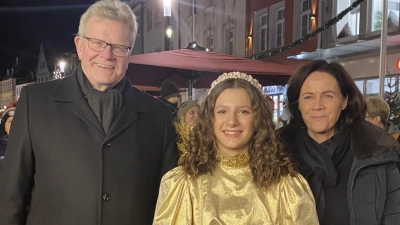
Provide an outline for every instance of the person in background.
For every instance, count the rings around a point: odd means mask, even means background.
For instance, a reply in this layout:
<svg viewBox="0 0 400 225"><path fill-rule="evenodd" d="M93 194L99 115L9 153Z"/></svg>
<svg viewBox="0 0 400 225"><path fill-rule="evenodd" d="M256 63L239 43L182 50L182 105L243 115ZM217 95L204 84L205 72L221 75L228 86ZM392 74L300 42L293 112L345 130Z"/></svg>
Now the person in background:
<svg viewBox="0 0 400 225"><path fill-rule="evenodd" d="M71 75L66 78L27 86L22 89L14 119L5 156L0 184L0 225L95 225L150 225L153 219L159 186L162 176L177 165L178 153L176 146L176 138L168 108L158 100L136 89L125 76L137 32L136 18L128 4L121 1L103 0L92 4L81 17L78 33L74 40L80 64Z"/></svg>
<svg viewBox="0 0 400 225"><path fill-rule="evenodd" d="M180 98L180 93L179 88L176 86L177 85L169 80L165 80L161 85L160 90L160 95L159 100L168 105L171 112L172 118L173 121L175 119L179 104Z"/></svg>
<svg viewBox="0 0 400 225"><path fill-rule="evenodd" d="M399 159L398 153L400 146L386 131L365 121L366 105L363 96L346 70L339 63L329 63L323 60L317 60L301 67L292 76L289 81L287 92L289 108L292 115L289 125L282 127L278 132L287 149L295 159L301 174L307 179L315 198L319 219L321 225L382 225L398 225L400 220L400 175L396 163Z"/></svg>
<svg viewBox="0 0 400 225"><path fill-rule="evenodd" d="M2 168L5 152L7 145L8 140L8 136L10 132L11 125L15 111L15 105L12 105L4 111L2 118L0 120L0 173Z"/></svg>
<svg viewBox="0 0 400 225"><path fill-rule="evenodd" d="M383 129L385 128L388 122L389 117L390 109L389 105L380 97L376 96L372 97L370 97L365 100L367 108L365 118L365 120Z"/></svg>
<svg viewBox="0 0 400 225"><path fill-rule="evenodd" d="M193 127L198 124L199 118L200 107L199 105L196 101L190 100L183 102L180 106L177 113L177 120L180 121L181 121L192 126Z"/></svg>
<svg viewBox="0 0 400 225"><path fill-rule="evenodd" d="M275 103L274 101L270 96L266 95L265 97L266 103L267 101L268 108L270 111L272 116L273 116L275 107Z"/></svg>
<svg viewBox="0 0 400 225"><path fill-rule="evenodd" d="M282 122L283 125L287 125L290 122L291 114L289 110L289 108L287 104L287 102L285 99L282 103L282 107L283 107L281 116L278 119L279 122Z"/></svg>
<svg viewBox="0 0 400 225"><path fill-rule="evenodd" d="M180 166L167 173L162 180L153 225L196 224L200 225L219 224L276 224L295 225L299 224L316 225L318 221L313 196L305 180L295 169L290 158L286 153L275 135L275 130L270 111L265 103L265 97L260 84L250 76L239 72L222 74L217 80L212 83L209 93L202 108L199 124L192 129L187 147L187 153L180 162Z"/></svg>
<svg viewBox="0 0 400 225"><path fill-rule="evenodd" d="M11 124L15 113L15 107L11 107L11 108L6 109L1 119L1 123L4 125L4 132L6 133L7 137L10 133Z"/></svg>
<svg viewBox="0 0 400 225"><path fill-rule="evenodd" d="M181 157L187 153L186 150L186 146L188 142L189 138L189 134L193 127L195 127L199 121L200 106L197 102L192 100L188 100L188 101L183 102L180 106L177 113L177 122L175 122L175 130L177 134L177 144L179 152Z"/></svg>

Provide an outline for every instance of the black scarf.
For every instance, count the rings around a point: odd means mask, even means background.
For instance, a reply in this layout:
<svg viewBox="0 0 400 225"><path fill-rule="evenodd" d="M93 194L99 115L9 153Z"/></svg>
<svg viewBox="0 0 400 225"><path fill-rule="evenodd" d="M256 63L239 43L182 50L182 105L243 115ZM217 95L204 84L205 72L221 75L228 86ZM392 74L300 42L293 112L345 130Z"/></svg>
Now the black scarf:
<svg viewBox="0 0 400 225"><path fill-rule="evenodd" d="M349 149L350 141L350 129L347 125L342 125L336 134L331 138L320 144L314 141L308 134L306 128L299 129L297 133L296 142L301 155L305 162L300 168L303 175L309 183L311 189L313 193L316 203L319 221L322 222L325 209L325 194L324 187L335 187L337 184L337 174L336 167L342 160Z"/></svg>
<svg viewBox="0 0 400 225"><path fill-rule="evenodd" d="M82 71L81 67L78 67L77 76L82 91L87 99L88 103L98 119L102 126L106 134L111 126L122 106L123 99L122 94L124 90L126 78L125 77L110 90L103 91L99 91L93 88L90 83L86 76Z"/></svg>

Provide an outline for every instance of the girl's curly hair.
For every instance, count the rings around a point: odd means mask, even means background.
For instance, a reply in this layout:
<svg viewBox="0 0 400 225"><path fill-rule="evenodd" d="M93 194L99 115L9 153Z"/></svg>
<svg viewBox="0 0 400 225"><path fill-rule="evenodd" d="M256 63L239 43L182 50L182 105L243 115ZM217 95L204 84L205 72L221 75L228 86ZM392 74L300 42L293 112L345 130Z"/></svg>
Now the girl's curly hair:
<svg viewBox="0 0 400 225"><path fill-rule="evenodd" d="M187 153L180 162L180 166L182 166L185 172L193 178L198 177L207 173L212 173L217 164L216 155L216 142L212 124L213 124L215 104L218 97L224 90L234 88L243 88L249 96L254 114L254 134L250 142L248 153L249 155L249 164L253 177L253 181L260 187L267 187L280 181L281 176L298 174L291 159L284 149L283 145L278 139L275 133L275 126L272 120L272 116L269 110L264 96L252 84L245 80L241 79L226 79L215 86L207 97L201 110L201 114L199 124L192 130L187 147Z"/></svg>

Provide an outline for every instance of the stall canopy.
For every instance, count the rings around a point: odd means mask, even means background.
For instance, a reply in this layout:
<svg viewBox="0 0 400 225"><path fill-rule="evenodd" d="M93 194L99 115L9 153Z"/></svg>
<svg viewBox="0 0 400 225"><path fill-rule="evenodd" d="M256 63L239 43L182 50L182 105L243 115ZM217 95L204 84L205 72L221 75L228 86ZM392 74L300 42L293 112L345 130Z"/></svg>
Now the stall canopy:
<svg viewBox="0 0 400 225"><path fill-rule="evenodd" d="M131 81L133 85L137 85L159 87L166 78L174 82L180 87L189 87L189 91L193 88L209 88L212 81L216 79L219 75L225 72L240 71L251 75L258 80L263 86L272 85L281 85L286 84L295 67L291 66L244 58L221 54L220 53L189 49L175 50L151 53L130 56L130 63L126 75Z"/></svg>

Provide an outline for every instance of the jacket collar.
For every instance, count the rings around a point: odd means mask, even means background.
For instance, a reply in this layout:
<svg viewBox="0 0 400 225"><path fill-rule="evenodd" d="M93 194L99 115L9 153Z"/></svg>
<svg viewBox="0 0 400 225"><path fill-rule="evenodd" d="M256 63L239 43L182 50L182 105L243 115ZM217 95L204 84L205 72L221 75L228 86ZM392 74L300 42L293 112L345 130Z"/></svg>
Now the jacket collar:
<svg viewBox="0 0 400 225"><path fill-rule="evenodd" d="M400 146L398 142L390 135L384 130L366 121L362 120L357 120L359 121L355 121L351 128L351 150L353 151L356 161L365 163L372 163L380 161L387 161L391 159L393 161L398 161L399 159L398 154L400 154ZM296 125L290 124L281 128L277 131L280 137L285 141L289 151L293 154L297 154L297 147L293 137L296 137L297 132L300 127Z"/></svg>
<svg viewBox="0 0 400 225"><path fill-rule="evenodd" d="M98 131L101 136L105 137L104 131L100 123L88 103L80 87L77 77L77 70L75 70L72 75L61 80L59 80L50 97L51 101L76 103L71 106L71 110L87 123ZM105 141L112 138L123 130L137 119L139 113L143 113L148 114L152 111L147 98L145 94L133 87L128 79L125 83L125 89L123 95L123 104L121 109L107 134Z"/></svg>
<svg viewBox="0 0 400 225"><path fill-rule="evenodd" d="M355 121L352 127L351 148L353 150L354 154L357 159L362 160L373 157L381 156L385 152L396 152L400 153L400 146L398 142L390 135L385 130L378 127L366 121L362 120L357 120L359 121ZM381 157L385 158L384 156Z"/></svg>

